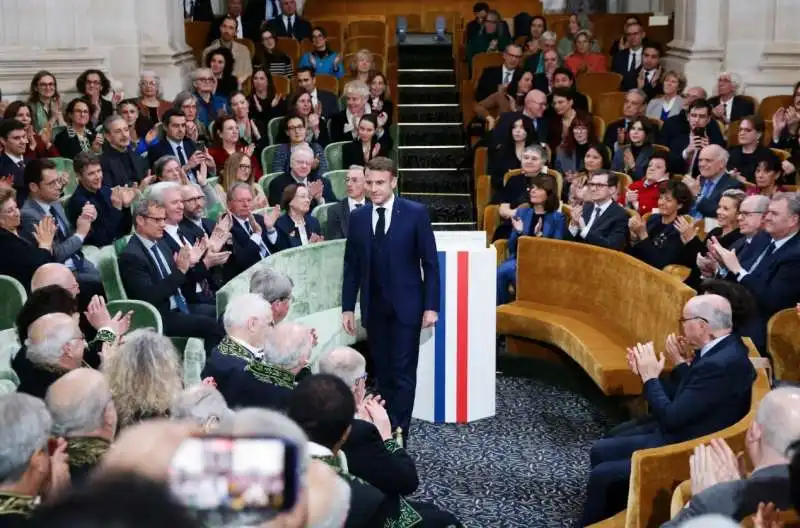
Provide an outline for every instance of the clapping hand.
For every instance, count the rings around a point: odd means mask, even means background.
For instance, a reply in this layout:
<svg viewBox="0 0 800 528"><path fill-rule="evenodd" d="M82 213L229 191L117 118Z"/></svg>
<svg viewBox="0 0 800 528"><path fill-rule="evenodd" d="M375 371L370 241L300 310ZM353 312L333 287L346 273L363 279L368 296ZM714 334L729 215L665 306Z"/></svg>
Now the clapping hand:
<svg viewBox="0 0 800 528"><path fill-rule="evenodd" d="M739 468L740 461L723 439L716 438L711 440L710 444L700 445L695 448L693 454L690 458L690 475L692 487L692 494L696 495L708 488L722 482L729 482L741 479Z"/></svg>
<svg viewBox="0 0 800 528"><path fill-rule="evenodd" d="M190 267L192 267L199 263L206 251L207 247L207 237L199 238L193 245L188 244L184 245L189 248L190 253Z"/></svg>
<svg viewBox="0 0 800 528"><path fill-rule="evenodd" d="M370 422L374 424L378 431L384 441L392 438L391 422L388 415L387 411L381 403L379 397L373 396L367 396L364 400L362 407Z"/></svg>
<svg viewBox="0 0 800 528"><path fill-rule="evenodd" d="M734 168L729 171L729 174L737 180L742 183L746 183L748 182L747 178L744 175L743 176L739 170Z"/></svg>
<svg viewBox="0 0 800 528"><path fill-rule="evenodd" d="M71 480L69 464L69 456L67 452L67 441L59 436L56 440L56 445L49 457L49 471L46 482L46 487L43 494L46 500L51 500L60 493L70 488L71 484Z"/></svg>
<svg viewBox="0 0 800 528"><path fill-rule="evenodd" d="M625 169L629 170L634 169L636 161L631 150L625 149L623 156L624 160Z"/></svg>
<svg viewBox="0 0 800 528"><path fill-rule="evenodd" d="M583 205L571 208L570 213L570 223L576 226L581 226L583 222Z"/></svg>
<svg viewBox="0 0 800 528"><path fill-rule="evenodd" d="M735 251L729 250L722 246L716 237L713 237L711 242L713 251L718 257L722 264L732 273L737 274L743 270Z"/></svg>
<svg viewBox="0 0 800 528"><path fill-rule="evenodd" d="M534 227L534 236L540 237L543 236L543 218L539 218L539 219Z"/></svg>
<svg viewBox="0 0 800 528"><path fill-rule="evenodd" d="M680 234L682 242L685 244L694 238L697 234L697 226L696 222L688 220L681 216L678 216L673 223L674 226Z"/></svg>
<svg viewBox="0 0 800 528"><path fill-rule="evenodd" d="M111 190L111 195L110 197L112 205L115 209L121 210L123 207L123 195L121 187L113 187Z"/></svg>
<svg viewBox="0 0 800 528"><path fill-rule="evenodd" d="M638 213L634 213L629 219L628 224L629 229L631 233L641 241L647 238L647 234L646 225L642 218Z"/></svg>
<svg viewBox="0 0 800 528"><path fill-rule="evenodd" d="M685 337L672 333L667 336L665 343L665 347L666 355L674 366L687 362L687 357L690 352L690 347Z"/></svg>
<svg viewBox="0 0 800 528"><path fill-rule="evenodd" d="M312 199L317 200L321 198L323 194L324 186L322 180L316 180L308 184L308 189Z"/></svg>
<svg viewBox="0 0 800 528"><path fill-rule="evenodd" d="M214 268L212 267L223 265L227 262L232 252L228 251L220 252L209 249L205 254L203 258L203 263L207 269Z"/></svg>
<svg viewBox="0 0 800 528"><path fill-rule="evenodd" d="M51 216L44 216L35 226L33 235L39 248L49 251L52 251L52 247L57 228L54 218Z"/></svg>
<svg viewBox="0 0 800 528"><path fill-rule="evenodd" d="M513 228L520 235L523 231L523 223L522 219L518 216L515 216L511 218L512 229Z"/></svg>
<svg viewBox="0 0 800 528"><path fill-rule="evenodd" d="M104 138L102 134L97 134L94 139L92 143L92 149L95 153L99 153L102 151L102 147L104 142Z"/></svg>
<svg viewBox="0 0 800 528"><path fill-rule="evenodd" d="M717 270L717 261L713 257L709 257L705 256L701 253L698 253L696 259L696 264L701 273L702 276L707 277L713 276Z"/></svg>
<svg viewBox="0 0 800 528"><path fill-rule="evenodd" d="M191 247L188 245L183 245L180 249L174 256L175 263L178 270L183 274L187 273L191 266Z"/></svg>
<svg viewBox="0 0 800 528"><path fill-rule="evenodd" d="M626 360L629 367L631 371L637 376L639 376L639 372L638 367L636 360L636 353L635 348L627 348L626 356Z"/></svg>
<svg viewBox="0 0 800 528"><path fill-rule="evenodd" d="M719 103L718 105L713 108L712 113L715 118L725 121L726 120L725 111L722 103Z"/></svg>
<svg viewBox="0 0 800 528"><path fill-rule="evenodd" d="M780 106L773 115L772 119L773 123L773 133L777 138L783 130L788 125L788 121L786 108Z"/></svg>
<svg viewBox="0 0 800 528"><path fill-rule="evenodd" d="M758 509L756 514L753 519L754 528L783 528L784 524L779 517L780 510L771 502L765 505L763 502L759 502Z"/></svg>
<svg viewBox="0 0 800 528"><path fill-rule="evenodd" d="M0 188L12 188L14 180L13 176L9 175L5 176L0 177Z"/></svg>
<svg viewBox="0 0 800 528"><path fill-rule="evenodd" d="M324 241L324 237L321 235L316 233L312 233L312 234L309 238L309 242L311 243L315 243Z"/></svg>
<svg viewBox="0 0 800 528"><path fill-rule="evenodd" d="M264 220L266 228L269 230L273 229L275 224L277 220L280 216L281 212L279 207L276 206L269 209L266 215L264 215Z"/></svg>
<svg viewBox="0 0 800 528"><path fill-rule="evenodd" d="M206 187L208 180L208 167L205 162L201 162L198 169L195 173L196 178L198 184L202 187Z"/></svg>
<svg viewBox="0 0 800 528"><path fill-rule="evenodd" d="M635 359L639 374L644 384L651 379L657 379L663 370L665 363L665 359L663 353L657 358L652 341L644 344L638 343L633 349Z"/></svg>
<svg viewBox="0 0 800 528"><path fill-rule="evenodd" d="M626 140L627 130L623 127L619 127L617 130L617 136L616 140L617 144L622 145L626 142Z"/></svg>

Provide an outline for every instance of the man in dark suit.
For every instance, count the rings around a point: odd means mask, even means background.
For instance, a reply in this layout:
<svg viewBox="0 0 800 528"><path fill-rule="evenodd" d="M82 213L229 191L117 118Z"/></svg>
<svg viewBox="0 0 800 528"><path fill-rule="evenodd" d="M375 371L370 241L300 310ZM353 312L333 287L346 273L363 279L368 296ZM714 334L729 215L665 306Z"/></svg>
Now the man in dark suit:
<svg viewBox="0 0 800 528"><path fill-rule="evenodd" d="M123 187L130 186L141 181L148 171L148 165L146 160L132 149L129 128L127 122L120 116L116 115L105 119L103 131L105 140L103 144L103 152L101 159L104 181L111 187Z"/></svg>
<svg viewBox="0 0 800 528"><path fill-rule="evenodd" d="M703 99L707 99L707 92L701 87L688 87L683 95L683 107L679 113L667 119L662 126L657 139L657 143L667 146L669 146L676 136L686 134L688 135L691 129L688 120L688 109L696 100Z"/></svg>
<svg viewBox="0 0 800 528"><path fill-rule="evenodd" d="M627 42L627 48L614 54L612 58L611 71L618 73L624 77L630 73L635 71L642 65L643 59L643 41L645 34L642 25L638 23L634 23L627 26L625 30L625 34Z"/></svg>
<svg viewBox="0 0 800 528"><path fill-rule="evenodd" d="M386 401L393 427L401 427L404 435L408 433L414 401L420 330L434 325L438 317L439 301L439 271L436 244L427 211L423 205L394 196L397 180L393 162L387 158L378 157L367 163L366 180L371 202L351 214L344 260L342 295L343 326L350 335L356 335L354 308L360 291L362 323L368 330L370 349L374 352L375 372L380 393Z"/></svg>
<svg viewBox="0 0 800 528"><path fill-rule="evenodd" d="M535 75L534 82L534 88L542 91L548 95L548 118L552 118L554 112L552 109L552 91L558 88L568 89L572 92L574 109L589 112L588 100L586 96L575 89L575 77L571 70L563 67L559 67L552 74L552 86L544 73Z"/></svg>
<svg viewBox="0 0 800 528"><path fill-rule="evenodd" d="M718 145L708 145L701 149L698 157L699 179L688 175L683 178L683 182L687 185L695 198L690 214L697 219L716 217L716 210L723 193L729 189L741 189L741 183L728 174L726 168L729 153L722 147Z"/></svg>
<svg viewBox="0 0 800 528"><path fill-rule="evenodd" d="M325 233L325 239L328 240L347 238L350 215L352 211L364 206L366 202L365 189L365 176L363 167L353 166L348 171L345 181L347 186L347 197L338 202L329 208Z"/></svg>
<svg viewBox="0 0 800 528"><path fill-rule="evenodd" d="M215 306L204 304L189 305L183 291L187 284L187 272L200 261L202 254L194 247L185 244L175 255L164 238L165 209L152 199L143 199L136 203L133 212L135 231L126 248L119 257L119 271L125 291L130 298L147 301L161 313L165 335L173 337L197 337L205 340L206 349L211 350L225 334L217 321Z"/></svg>
<svg viewBox="0 0 800 528"><path fill-rule="evenodd" d="M619 119L607 124L606 131L602 142L609 148L612 158L615 152L627 142L626 132L630 124L633 119L642 115L645 111L646 95L642 90L636 89L632 89L626 93L623 106L623 116Z"/></svg>
<svg viewBox="0 0 800 528"><path fill-rule="evenodd" d="M658 43L649 43L642 46L642 59L641 64L637 69L627 72L623 77L620 88L621 91L626 91L637 88L643 90L649 100L660 95L663 91L661 75L663 71L660 61L662 50Z"/></svg>
<svg viewBox="0 0 800 528"><path fill-rule="evenodd" d="M664 367L664 356L657 357L652 343L639 344L628 350L628 361L632 371L642 378L643 392L650 411L645 418L624 423L613 430L609 436L596 442L590 451L591 469L581 526L589 526L619 512L625 504L631 467L631 456L634 451L681 442L719 431L735 423L747 414L750 408L752 384L756 376L748 355L748 350L738 335L732 333L732 313L730 303L722 296L706 294L690 299L683 308L681 323L687 344L698 351L690 366L682 355L683 347L680 339L671 334L666 343L666 354L674 365L669 380L659 380Z"/></svg>
<svg viewBox="0 0 800 528"><path fill-rule="evenodd" d="M739 522L757 512L759 502L772 503L782 510L792 507L790 490L789 457L792 447L791 442L800 436L800 389L793 387L781 387L771 391L760 402L755 417L746 434L745 448L754 468L750 475L731 480L731 476L739 474L736 456L723 439L714 440L709 444L696 447L693 456L696 463L691 465L692 496L688 505L662 527L675 528L687 521L700 515L719 514ZM725 453L722 457L713 457L718 453Z"/></svg>
<svg viewBox="0 0 800 528"><path fill-rule="evenodd" d="M252 0L247 3L244 14L244 18L246 21L245 30L248 34L248 38L252 38L252 31L257 30L261 25L274 19L282 15L280 0Z"/></svg>
<svg viewBox="0 0 800 528"><path fill-rule="evenodd" d="M735 253L724 248L717 241L712 241L712 250L716 252L724 265L737 281L748 289L756 300L760 332L752 338L759 350L766 352L766 326L770 317L779 311L796 305L800 300L800 283L797 279L800 273L800 237L797 232L800 228L800 198L797 193L777 193L772 199L765 217L765 230L771 237L771 241L749 268L745 268Z"/></svg>
<svg viewBox="0 0 800 528"><path fill-rule="evenodd" d="M258 28L261 22L257 20L250 20L243 16L243 12L244 0L227 0L227 11L212 21L207 41L207 45L220 38L220 28L222 20L228 17L234 18L237 22L237 31L236 38L242 38L246 37L258 42ZM257 1L250 3L258 3Z"/></svg>
<svg viewBox="0 0 800 528"><path fill-rule="evenodd" d="M214 12L210 0L190 0L188 4L184 1L185 14L184 18L191 21L214 22Z"/></svg>
<svg viewBox="0 0 800 528"><path fill-rule="evenodd" d="M589 189L589 199L584 206L573 208L568 229L572 240L617 250L624 250L628 244L628 216L624 209L614 199L617 194L618 180L616 174L609 172L595 172L591 177L587 185Z"/></svg>
<svg viewBox="0 0 800 528"><path fill-rule="evenodd" d="M319 90L316 86L316 77L314 69L309 67L301 67L296 70L295 77L297 87L306 91L311 95L313 108L321 108L321 116L327 119L334 115L339 113L338 100L337 96L331 92L323 90Z"/></svg>
<svg viewBox="0 0 800 528"><path fill-rule="evenodd" d="M297 12L296 0L281 0L281 16L275 18L268 23L268 26L275 36L282 37L290 37L300 41L311 38L312 28L311 23L300 17Z"/></svg>
<svg viewBox="0 0 800 528"><path fill-rule="evenodd" d="M387 494L411 495L417 488L420 482L413 459L394 439L389 418L378 397L366 394L366 362L364 356L350 346L333 349L319 360L319 372L336 376L350 386L355 399L357 414L352 423L352 429L342 448L348 460L348 471L354 475L363 479Z"/></svg>
<svg viewBox="0 0 800 528"><path fill-rule="evenodd" d="M17 204L21 206L26 200L28 193L28 189L24 181L24 169L27 162L24 158L28 142L24 124L14 119L0 120L0 146L2 146L2 153L0 153L0 179L7 179L9 185L13 186L17 193Z"/></svg>
<svg viewBox="0 0 800 528"><path fill-rule="evenodd" d="M253 192L249 184L242 182L232 185L228 193L228 210L232 219L231 233L232 253L224 268L224 274L226 282L267 256L283 249L280 245L280 238L274 226L280 214L279 206L270 208L265 216L252 213L253 199Z"/></svg>
<svg viewBox="0 0 800 528"><path fill-rule="evenodd" d="M212 170L216 168L213 164L213 158L197 148L194 142L186 136L186 116L181 110L171 110L164 113L162 120L164 127L164 136L162 140L148 149L147 157L152 168L159 159L166 155L175 156L179 161L184 172L192 183L197 183L195 171L204 161Z"/></svg>
<svg viewBox="0 0 800 528"><path fill-rule="evenodd" d="M312 168L315 156L313 150L307 145L300 145L292 150L290 161L290 173L284 173L271 180L268 190L268 201L272 204L281 204L283 190L289 185L294 184L308 187L312 199L311 208L327 203L334 203L336 199L329 180L312 173Z"/></svg>
<svg viewBox="0 0 800 528"><path fill-rule="evenodd" d="M688 114L685 127L679 133L677 129L681 122L676 122L675 131L670 134L672 138L668 146L670 150L670 172L674 174L689 174L695 177L699 172L699 155L702 149L710 144L725 146L725 140L716 124L711 118L711 107L708 101L701 99L696 99L688 108ZM676 116L667 121L677 120L681 116Z"/></svg>
<svg viewBox="0 0 800 528"><path fill-rule="evenodd" d="M548 126L545 114L548 103L547 97L544 92L534 89L529 92L525 97L523 110L520 112L506 112L501 114L492 132L489 152L492 153L508 139L513 123L518 119L528 120L538 136L533 143L542 143L547 142L548 136Z"/></svg>
<svg viewBox="0 0 800 528"><path fill-rule="evenodd" d="M507 87L511 81L515 73L520 66L520 62L522 58L522 50L520 46L513 44L506 46L503 55L504 63L500 66L491 66L484 69L478 82L475 94L476 101L481 101L491 95L491 94Z"/></svg>
<svg viewBox="0 0 800 528"><path fill-rule="evenodd" d="M712 114L715 119L719 119L724 123L728 124L741 119L747 116L755 114L755 107L752 100L736 95L740 83L734 77L731 73L723 72L718 76L717 87L717 96L711 97L708 101L712 108Z"/></svg>
<svg viewBox="0 0 800 528"><path fill-rule="evenodd" d="M179 225L185 234L190 243L194 244L197 240L207 236L211 238L217 223L206 217L206 197L201 187L197 184L183 185L181 189L184 208L184 216Z"/></svg>

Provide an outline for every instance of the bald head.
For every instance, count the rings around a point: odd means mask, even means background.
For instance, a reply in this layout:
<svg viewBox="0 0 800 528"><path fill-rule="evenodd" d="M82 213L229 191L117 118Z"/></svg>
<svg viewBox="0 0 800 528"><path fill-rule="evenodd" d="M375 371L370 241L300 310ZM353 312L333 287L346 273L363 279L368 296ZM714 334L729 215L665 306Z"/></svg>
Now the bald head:
<svg viewBox="0 0 800 528"><path fill-rule="evenodd" d="M109 386L103 374L91 368L77 368L60 377L47 390L45 402L53 418L53 433L59 436L99 436L111 439L116 428L116 414Z"/></svg>
<svg viewBox="0 0 800 528"><path fill-rule="evenodd" d="M699 156L699 161L698 165L701 176L707 179L713 179L725 172L729 156L728 151L720 145L710 144L701 150Z"/></svg>
<svg viewBox="0 0 800 528"><path fill-rule="evenodd" d="M265 355L268 362L279 366L287 370L296 371L305 366L310 355L312 344L312 336L309 328L303 325L289 321L285 321L275 327L265 348Z"/></svg>
<svg viewBox="0 0 800 528"><path fill-rule="evenodd" d="M125 428L104 457L102 465L103 470L111 472L117 471L124 472L129 471L157 481L166 481L171 460L182 441L200 430L192 423L171 421L165 419L157 419L144 422Z"/></svg>
<svg viewBox="0 0 800 528"><path fill-rule="evenodd" d="M684 107L687 108L695 101L699 99L707 99L707 93L705 89L698 86L687 88L683 97L684 99Z"/></svg>
<svg viewBox="0 0 800 528"><path fill-rule="evenodd" d="M761 440L762 450L766 448L772 451L772 455L788 462L788 450L792 443L800 437L800 388L787 386L774 389L765 396L759 404L754 423L758 424L759 434Z"/></svg>
<svg viewBox="0 0 800 528"><path fill-rule="evenodd" d="M532 89L526 96L524 102L524 108L525 112L529 117L538 119L542 117L547 106L547 97L545 93L536 89Z"/></svg>
<svg viewBox="0 0 800 528"><path fill-rule="evenodd" d="M366 366L366 360L359 352L350 347L339 347L324 355L319 362L319 369L320 373L333 375L343 380L348 386L353 387L360 378L364 375Z"/></svg>
<svg viewBox="0 0 800 528"><path fill-rule="evenodd" d="M62 287L69 292L75 297L81 292L77 281L73 273L64 264L56 263L48 263L39 267L33 275L31 283L31 290L36 291L46 286L55 285Z"/></svg>

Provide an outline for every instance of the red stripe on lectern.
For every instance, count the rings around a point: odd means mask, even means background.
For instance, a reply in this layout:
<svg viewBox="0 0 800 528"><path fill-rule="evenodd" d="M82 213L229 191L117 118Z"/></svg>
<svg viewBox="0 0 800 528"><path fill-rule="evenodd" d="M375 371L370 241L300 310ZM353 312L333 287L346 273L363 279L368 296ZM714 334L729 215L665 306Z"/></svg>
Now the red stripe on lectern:
<svg viewBox="0 0 800 528"><path fill-rule="evenodd" d="M456 385L456 422L467 423L468 395L468 324L469 262L469 252L457 252L457 321L456 325L457 333Z"/></svg>

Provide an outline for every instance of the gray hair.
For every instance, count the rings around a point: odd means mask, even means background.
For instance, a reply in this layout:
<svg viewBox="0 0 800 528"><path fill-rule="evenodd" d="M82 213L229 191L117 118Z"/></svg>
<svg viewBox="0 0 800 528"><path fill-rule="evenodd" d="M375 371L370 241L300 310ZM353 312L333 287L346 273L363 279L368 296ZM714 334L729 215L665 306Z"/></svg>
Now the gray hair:
<svg viewBox="0 0 800 528"><path fill-rule="evenodd" d="M270 267L257 270L251 277L249 291L259 295L270 303L291 297L293 289L293 281L285 272Z"/></svg>
<svg viewBox="0 0 800 528"><path fill-rule="evenodd" d="M366 368L366 359L357 351L349 347L343 347L332 350L323 356L319 362L319 373L334 375L339 378L352 388L364 373Z"/></svg>
<svg viewBox="0 0 800 528"><path fill-rule="evenodd" d="M349 170L361 171L363 174L365 171L365 167L362 165L353 164L348 167L348 171Z"/></svg>
<svg viewBox="0 0 800 528"><path fill-rule="evenodd" d="M186 101L190 99L194 99L194 95L189 91L180 91L175 97L173 101L173 109L177 110L181 110L183 105Z"/></svg>
<svg viewBox="0 0 800 528"><path fill-rule="evenodd" d="M753 212L765 213L769 206L770 198L761 194L755 195L747 196L743 202L750 202L753 204L755 211Z"/></svg>
<svg viewBox="0 0 800 528"><path fill-rule="evenodd" d="M717 80L721 79L726 76L730 81L733 86L735 94L739 91L743 84L742 79L738 74L730 72L722 72L718 75Z"/></svg>
<svg viewBox="0 0 800 528"><path fill-rule="evenodd" d="M635 88L627 91L626 94L635 94L641 97L643 102L647 101L647 96L643 89Z"/></svg>
<svg viewBox="0 0 800 528"><path fill-rule="evenodd" d="M223 317L223 324L226 332L230 333L232 329L244 327L251 318L258 317L262 317L266 314L272 319L271 315L272 313L270 304L260 295L253 293L248 293L233 297L227 304Z"/></svg>
<svg viewBox="0 0 800 528"><path fill-rule="evenodd" d="M53 321L51 327L47 329L46 337L41 341L35 342L29 338L25 339L26 352L28 360L37 365L57 365L62 354L64 346L76 337L76 325L72 319Z"/></svg>
<svg viewBox="0 0 800 528"><path fill-rule="evenodd" d="M298 458L301 471L304 475L310 461L310 456L308 448L308 438L304 431L292 420L283 414L276 411L259 408L245 408L235 412L229 424L219 432L235 437L252 436L269 436L283 438L296 446L298 451Z"/></svg>
<svg viewBox="0 0 800 528"><path fill-rule="evenodd" d="M203 68L198 68L191 74L191 78L193 83L200 77L204 75L208 76L209 75L213 75L213 74L210 68L201 67Z"/></svg>
<svg viewBox="0 0 800 528"><path fill-rule="evenodd" d="M181 391L173 400L170 407L170 417L175 420L189 420L201 426L205 426L216 419L222 428L234 416L221 393L211 385L200 383Z"/></svg>
<svg viewBox="0 0 800 528"><path fill-rule="evenodd" d="M102 374L93 369L81 368L67 373L48 388L45 398L45 402L52 417L52 433L57 436L66 436L90 433L102 427L105 421L105 411L112 398L109 386ZM60 381L67 382L68 377L86 374L79 371L90 371L97 377L82 388L77 393L53 389Z"/></svg>
<svg viewBox="0 0 800 528"><path fill-rule="evenodd" d="M532 144L525 147L523 153L529 152L538 154L542 158L546 161L546 155L544 147L536 144Z"/></svg>
<svg viewBox="0 0 800 528"><path fill-rule="evenodd" d="M246 189L253 197L254 193L250 184L246 182L240 182L233 183L229 189L226 196L227 201L231 201L236 192L240 189Z"/></svg>
<svg viewBox="0 0 800 528"><path fill-rule="evenodd" d="M743 201L747 198L747 194L743 191L739 189L728 189L723 192L722 197L726 197L731 199L736 202L737 211L739 209Z"/></svg>
<svg viewBox="0 0 800 528"><path fill-rule="evenodd" d="M149 210L154 207L163 208L161 204L154 200L148 197L143 197L135 202L131 210L132 215L134 219L138 217L145 217L149 216Z"/></svg>
<svg viewBox="0 0 800 528"><path fill-rule="evenodd" d="M714 158L718 161L722 161L726 167L729 159L729 154L728 150L719 145L714 144L710 144L703 148L703 150L709 149L709 151L713 153Z"/></svg>
<svg viewBox="0 0 800 528"><path fill-rule="evenodd" d="M554 31L548 30L543 33L540 38L541 41L557 41L557 35Z"/></svg>
<svg viewBox="0 0 800 528"><path fill-rule="evenodd" d="M146 77L152 77L156 84L157 96L159 98L162 98L161 82L160 78L154 71L150 70L145 70L140 73L140 77L139 81L140 91Z"/></svg>
<svg viewBox="0 0 800 528"><path fill-rule="evenodd" d="M121 115L117 114L112 114L104 120L103 125L103 133L107 133L114 123L118 121L121 121L127 124L127 122Z"/></svg>
<svg viewBox="0 0 800 528"><path fill-rule="evenodd" d="M176 182L171 182L158 182L148 187L147 192L147 198L155 202L162 207L164 206L165 196L171 191L181 192L181 185Z"/></svg>
<svg viewBox="0 0 800 528"><path fill-rule="evenodd" d="M180 167L180 160L176 156L172 155L165 155L158 158L153 164L153 171L156 177L160 179L167 164L172 161L176 162Z"/></svg>
<svg viewBox="0 0 800 528"><path fill-rule="evenodd" d="M295 158L299 157L301 155L305 155L313 160L315 156L313 149L306 143L301 143L292 149L290 157L290 163L294 162Z"/></svg>
<svg viewBox="0 0 800 528"><path fill-rule="evenodd" d="M311 336L308 328L298 323L287 321L276 326L265 345L264 352L265 359L268 363L273 364L286 369L291 369L297 367L304 352L310 350Z"/></svg>
<svg viewBox="0 0 800 528"><path fill-rule="evenodd" d="M354 80L347 83L344 88L343 93L346 96L351 95L355 95L361 97L365 99L369 97L369 88L365 82L358 80Z"/></svg>
<svg viewBox="0 0 800 528"><path fill-rule="evenodd" d="M701 318L706 321L711 330L728 330L732 328L732 311L731 306L728 300L718 295L707 294L698 296L692 299L691 312L697 317Z"/></svg>
<svg viewBox="0 0 800 528"><path fill-rule="evenodd" d="M43 401L24 393L14 392L0 397L0 423L4 424L0 430L0 484L9 484L18 480L27 470L31 457L38 451L46 447L52 425L52 419Z"/></svg>
<svg viewBox="0 0 800 528"><path fill-rule="evenodd" d="M783 386L772 390L761 400L756 413L755 420L761 427L763 442L777 453L783 456L792 456L788 451L790 446L800 435L800 387Z"/></svg>
<svg viewBox="0 0 800 528"><path fill-rule="evenodd" d="M787 202L787 207L790 215L800 216L800 193L796 192L778 192L773 195L772 200L774 202L778 201L783 200Z"/></svg>

